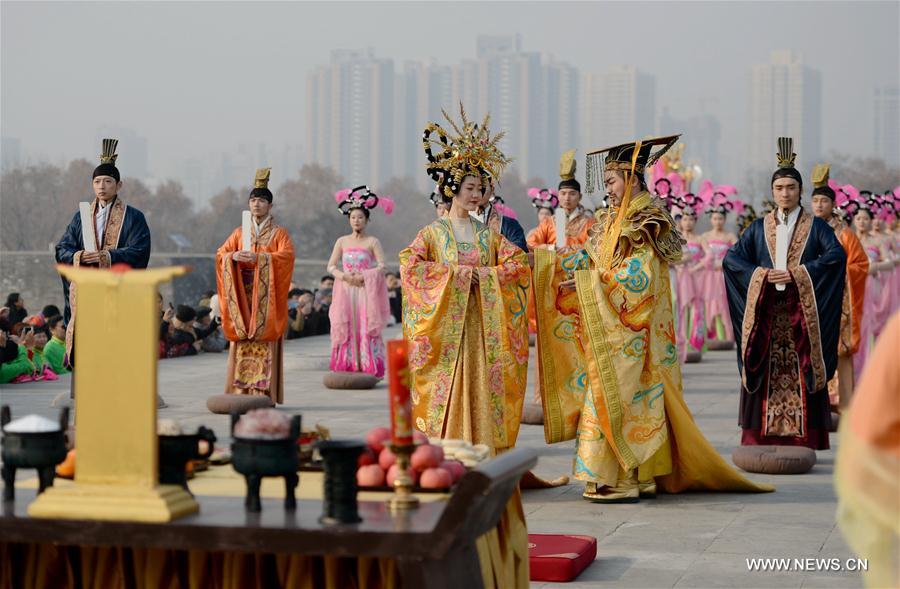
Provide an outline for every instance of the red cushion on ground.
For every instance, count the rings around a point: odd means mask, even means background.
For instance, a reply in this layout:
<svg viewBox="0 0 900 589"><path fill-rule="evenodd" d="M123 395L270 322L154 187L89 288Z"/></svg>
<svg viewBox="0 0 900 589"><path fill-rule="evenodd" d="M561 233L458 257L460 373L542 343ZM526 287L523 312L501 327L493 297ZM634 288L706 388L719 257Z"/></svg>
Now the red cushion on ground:
<svg viewBox="0 0 900 589"><path fill-rule="evenodd" d="M580 573L595 560L597 549L597 539L591 536L575 535L528 534L530 575L530 581L567 582L576 579Z"/></svg>

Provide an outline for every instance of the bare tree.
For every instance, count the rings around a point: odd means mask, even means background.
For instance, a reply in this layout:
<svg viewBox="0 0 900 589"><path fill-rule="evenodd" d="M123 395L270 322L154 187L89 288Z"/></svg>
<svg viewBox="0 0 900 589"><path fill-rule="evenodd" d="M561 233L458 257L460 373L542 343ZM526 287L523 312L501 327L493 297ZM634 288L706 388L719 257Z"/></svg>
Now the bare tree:
<svg viewBox="0 0 900 589"><path fill-rule="evenodd" d="M328 259L334 242L346 229L345 221L336 209L336 203L333 197L334 193L344 187L342 179L331 169L315 164L307 164L300 169L300 178L287 180L275 192L275 208L273 213L282 225L290 231L298 258L317 259Z"/></svg>
<svg viewBox="0 0 900 589"><path fill-rule="evenodd" d="M840 184L851 184L861 190L869 190L875 193L882 193L892 190L900 184L900 167L888 165L882 158L853 156L832 151L827 159L831 166L830 176Z"/></svg>

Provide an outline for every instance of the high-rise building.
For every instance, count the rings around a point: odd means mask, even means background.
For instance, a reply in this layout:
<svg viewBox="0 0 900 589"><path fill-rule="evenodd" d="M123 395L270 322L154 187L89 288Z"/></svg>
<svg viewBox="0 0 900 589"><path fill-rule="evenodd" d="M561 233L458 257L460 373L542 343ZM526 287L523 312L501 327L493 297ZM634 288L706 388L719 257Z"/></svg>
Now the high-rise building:
<svg viewBox="0 0 900 589"><path fill-rule="evenodd" d="M890 167L900 167L900 87L876 87L874 94L874 142L875 154L884 160Z"/></svg>
<svg viewBox="0 0 900 589"><path fill-rule="evenodd" d="M336 50L332 52L330 64L318 67L307 77L307 95L306 132L311 161L332 167L349 183L367 183L374 186L390 178L393 173L394 94L395 84L393 60L376 58L373 49L363 50Z"/></svg>
<svg viewBox="0 0 900 589"><path fill-rule="evenodd" d="M749 135L750 139L748 164L755 168L771 168L776 164L777 138L783 135L794 138L794 150L798 155L796 162L798 169L810 169L821 156L821 99L822 89L820 72L804 64L801 55L787 51L776 51L771 54L770 63L752 66Z"/></svg>
<svg viewBox="0 0 900 589"><path fill-rule="evenodd" d="M17 167L22 164L21 142L18 138L5 136L2 136L2 142L0 145L0 171L5 172Z"/></svg>
<svg viewBox="0 0 900 589"><path fill-rule="evenodd" d="M632 66L617 66L611 70L601 74L588 74L585 79L585 115L583 144L589 149L609 146L652 135L656 128L656 82L653 76L641 72Z"/></svg>
<svg viewBox="0 0 900 589"><path fill-rule="evenodd" d="M395 108L395 175L413 178L423 191L430 183L424 173L424 156L421 143L419 139L426 124L430 121L442 121L441 108L453 110L452 92L453 73L450 67L418 62L406 62L397 77Z"/></svg>
<svg viewBox="0 0 900 589"><path fill-rule="evenodd" d="M487 112L491 114L491 127L494 132L505 131L505 135L500 143L501 149L514 159L512 165L524 179L539 172L544 166L547 155L545 150L547 117L545 92L552 91L545 87L540 55L533 52L509 51L501 48L486 52L479 46L479 100L477 111L470 114L480 117ZM516 42L507 46L517 46Z"/></svg>
<svg viewBox="0 0 900 589"><path fill-rule="evenodd" d="M550 60L545 63L539 53L523 51L519 35L478 36L476 44L476 57L451 66L407 61L396 74L391 60L376 59L372 51L334 51L329 65L318 67L307 79L307 145L310 160L332 167L349 182L367 182L375 186L393 175L413 177L424 189L429 182L422 173L424 160L420 140L422 131L428 120L442 122L441 108L457 119L459 102L464 104L471 119L478 121L488 112L491 116L491 128L494 133L507 132L500 146L514 161L512 167L524 180L534 176L555 178L560 152L576 146L579 88L578 71L566 63Z"/></svg>
<svg viewBox="0 0 900 589"><path fill-rule="evenodd" d="M571 65L551 59L545 66L545 98L547 117L547 127L545 148L546 160L541 168L541 176L548 182L552 184L558 173L558 160L562 153L579 146L578 113L580 102L579 72Z"/></svg>
<svg viewBox="0 0 900 589"><path fill-rule="evenodd" d="M512 167L523 181L538 176L549 182L556 177L561 152L577 146L577 127L579 91L579 76L577 70L565 62L542 58L539 53L523 51L520 35L502 36L478 36L477 41L476 62L463 62L454 72L454 95L463 98L465 104L476 104L471 116L482 116L486 111L491 114L491 125L494 132L505 131L506 135L501 143L504 152L513 159ZM473 81L478 85L474 90L470 85Z"/></svg>

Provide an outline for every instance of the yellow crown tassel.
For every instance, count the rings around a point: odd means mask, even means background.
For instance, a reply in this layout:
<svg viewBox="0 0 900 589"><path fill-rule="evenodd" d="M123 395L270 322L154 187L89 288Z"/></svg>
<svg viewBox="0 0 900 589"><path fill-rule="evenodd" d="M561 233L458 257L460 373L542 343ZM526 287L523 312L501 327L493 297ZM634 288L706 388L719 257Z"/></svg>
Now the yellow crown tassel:
<svg viewBox="0 0 900 589"><path fill-rule="evenodd" d="M268 188L268 185L270 177L271 167L265 168L260 168L256 170L256 172L254 184L254 188Z"/></svg>
<svg viewBox="0 0 900 589"><path fill-rule="evenodd" d="M575 158L576 150L572 149L563 153L560 162L560 170L559 174L562 181L575 179L576 167L577 164Z"/></svg>
<svg viewBox="0 0 900 589"><path fill-rule="evenodd" d="M825 163L816 165L812 172L812 180L814 188L820 188L828 185L830 169L830 165Z"/></svg>

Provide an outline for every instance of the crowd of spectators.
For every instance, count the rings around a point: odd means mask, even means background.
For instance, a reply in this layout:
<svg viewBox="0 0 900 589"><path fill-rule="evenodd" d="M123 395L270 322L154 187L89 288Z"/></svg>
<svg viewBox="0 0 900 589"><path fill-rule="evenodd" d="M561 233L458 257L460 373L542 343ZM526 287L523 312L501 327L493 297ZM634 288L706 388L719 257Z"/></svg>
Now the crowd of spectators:
<svg viewBox="0 0 900 589"><path fill-rule="evenodd" d="M66 327L61 313L57 306L47 305L38 313L30 316L25 306L25 299L18 293L11 293L8 297L5 305L0 308L0 384L16 383L38 380L56 380L59 374L63 374L69 371L64 362Z"/></svg>
<svg viewBox="0 0 900 589"><path fill-rule="evenodd" d="M58 375L70 372L69 360L66 356L66 325L61 311L54 305L46 305L40 313L29 315L23 297L18 293L11 293L7 298L5 306L0 307L0 385L40 380L56 380ZM196 355L200 353L220 353L228 349L228 344L221 326L218 296L214 291L207 291L195 305L165 303L161 293L157 299L157 308L160 320L159 337L159 355L161 359ZM289 294L287 339L330 334L329 310L332 300L334 277L327 275L321 278L316 289L299 288L292 284ZM401 322L402 298L398 273L386 272L386 280L393 324Z"/></svg>

